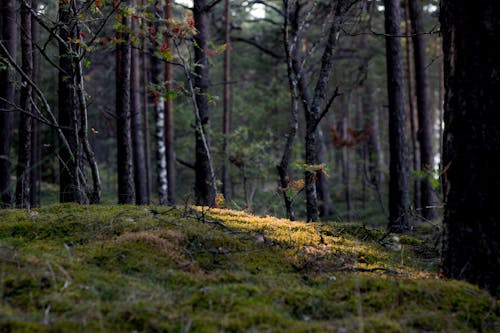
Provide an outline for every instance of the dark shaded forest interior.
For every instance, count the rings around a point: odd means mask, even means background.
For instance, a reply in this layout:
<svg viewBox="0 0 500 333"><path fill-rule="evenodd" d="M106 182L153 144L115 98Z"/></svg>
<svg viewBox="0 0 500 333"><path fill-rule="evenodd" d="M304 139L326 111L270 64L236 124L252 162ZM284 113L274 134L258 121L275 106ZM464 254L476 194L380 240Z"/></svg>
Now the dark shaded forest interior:
<svg viewBox="0 0 500 333"><path fill-rule="evenodd" d="M32 219L51 207L74 210L76 204L93 209L130 210L133 204L150 210L153 221L166 211L165 219L212 223L231 234L243 222L227 221L220 209L262 217L284 218L300 225L333 226L327 234L319 232L320 242L341 230L360 241L359 229L366 233L366 239L393 252L404 236L409 248L417 243L423 248L410 248L417 256L432 253L432 264L424 268L438 279L465 280L496 298L500 293L500 213L498 209L500 181L500 115L500 1L431 0L63 0L1 0L0 11L0 207L6 226L0 228L0 264L9 262L3 254L15 237L10 220L25 210ZM478 331L500 329L497 297L490 323L471 328ZM167 231L178 251L181 247L195 262L199 259L195 251ZM373 266L364 267L360 272L376 272ZM9 288L0 281L0 296ZM440 331L454 331L453 324ZM394 265L381 271L395 271ZM134 228L124 228L131 236ZM345 271L346 265L334 266Z"/></svg>

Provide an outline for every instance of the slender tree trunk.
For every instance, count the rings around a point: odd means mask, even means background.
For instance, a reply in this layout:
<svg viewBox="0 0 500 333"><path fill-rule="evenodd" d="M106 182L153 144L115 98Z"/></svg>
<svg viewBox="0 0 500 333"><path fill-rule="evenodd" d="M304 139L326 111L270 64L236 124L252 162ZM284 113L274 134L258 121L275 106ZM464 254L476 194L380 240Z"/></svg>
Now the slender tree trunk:
<svg viewBox="0 0 500 333"><path fill-rule="evenodd" d="M389 105L389 131L390 153L390 174L389 197L389 229L398 232L402 232L410 228L409 209L409 171L407 159L407 147L405 122L405 107L402 56L403 56L401 42L399 38L401 17L400 12L400 2L397 0L384 0L385 9L384 13L385 17L386 44L387 74Z"/></svg>
<svg viewBox="0 0 500 333"><path fill-rule="evenodd" d="M374 186L375 194L385 215L386 213L385 206L382 197L381 188L385 181L383 170L384 170L384 163L382 153L382 147L380 137L380 126L379 111L374 102L374 84L373 79L367 78L363 101L363 105L364 113L371 118L371 130L370 137L368 141L368 170L371 184Z"/></svg>
<svg viewBox="0 0 500 333"><path fill-rule="evenodd" d="M174 135L174 111L173 98L167 97L165 101L165 131L166 153L167 168L168 188L168 199L171 204L175 204L175 180L176 174L175 166ZM168 62L165 65L165 72L166 90L169 91L173 90L174 72L174 66ZM165 14L169 28L171 27L170 23L173 17L173 0L167 0L165 11ZM173 44L171 39L167 34L166 41L169 50L173 51Z"/></svg>
<svg viewBox="0 0 500 333"><path fill-rule="evenodd" d="M150 82L148 76L148 59L146 45L146 38L141 37L142 61L142 69L143 99L143 114L142 112L144 129L143 127L144 138L145 168L146 188L147 202L150 203L151 201L151 187L152 181L151 170L150 143L149 120L149 92L147 88L146 88ZM141 25L142 31L146 31L147 27L145 19L141 19ZM141 0L141 7L144 6L144 0Z"/></svg>
<svg viewBox="0 0 500 333"><path fill-rule="evenodd" d="M133 156L133 165L135 192L135 200L136 204L141 205L149 204L149 198L147 190L147 181L146 162L144 136L144 131L143 116L141 108L141 102L140 79L141 72L140 63L140 52L137 45L131 46L130 85L131 129L131 133ZM135 36L139 36L139 29L138 18L132 16L131 23L131 30ZM137 0L132 0L132 6L137 7Z"/></svg>
<svg viewBox="0 0 500 333"><path fill-rule="evenodd" d="M168 174L166 158L165 133L165 106L164 99L158 89L159 89L165 73L160 68L160 60L156 57L155 52L157 45L156 41L152 40L151 56L150 60L151 70L151 78L152 82L155 87L152 92L152 100L154 107L155 135L154 138L155 144L156 166L156 178L159 203L161 205L168 205ZM158 31L159 26L157 22L154 22L152 26L154 31ZM156 16L160 18L161 12L157 7L156 12Z"/></svg>
<svg viewBox="0 0 500 333"><path fill-rule="evenodd" d="M415 96L413 84L414 76L411 47L411 43L409 43L409 37L406 37L405 45L407 86L408 97L407 98L409 111L410 129L410 135L412 159L412 169L417 172L421 170L419 160L419 150L417 134L417 119L415 109ZM421 210L421 180L416 176L413 182L413 205L416 210ZM405 3L405 34L408 36L411 32L409 14L409 4L413 0L407 0Z"/></svg>
<svg viewBox="0 0 500 333"><path fill-rule="evenodd" d="M230 0L225 0L224 14L225 20L225 40L226 48L224 52L224 72L223 113L223 154L222 179L222 193L227 200L229 199L230 181L229 173L228 152L228 137L230 133L231 123L230 124L231 116L231 86L230 84L231 74L231 9Z"/></svg>
<svg viewBox="0 0 500 333"><path fill-rule="evenodd" d="M130 28L130 18L125 15L122 18L122 25L125 29L123 29L117 33L118 39L122 41L117 44L116 49L116 119L117 141L117 160L118 182L118 204L133 204L135 199L132 160L132 151L130 127L130 64L131 46L129 32L124 30Z"/></svg>
<svg viewBox="0 0 500 333"><path fill-rule="evenodd" d="M317 174L317 180L316 184L319 204L318 206L319 212L320 217L328 217L334 214L330 192L330 188L328 178L325 173L321 172ZM326 145L324 141L324 137L322 129L319 126L318 131L318 138L319 142L318 151L318 160L320 164L326 162Z"/></svg>
<svg viewBox="0 0 500 333"><path fill-rule="evenodd" d="M40 198L41 158L41 148L40 144L41 126L40 122L33 118L32 123L31 148L31 158L30 181L31 185L30 198L30 206L35 207L40 205ZM35 50L35 46L37 42L39 33L38 25L34 16L31 16L31 28L33 56L33 81L37 83L39 75L39 63L38 54ZM32 8L37 9L38 7L38 0L32 0Z"/></svg>
<svg viewBox="0 0 500 333"><path fill-rule="evenodd" d="M195 71L194 85L196 94L196 103L198 111L199 123L196 130L195 137L196 144L195 149L196 153L195 164L195 186L196 204L204 206L215 206L216 188L215 180L212 176L213 172L212 162L210 158L210 147L206 130L209 123L209 104L207 96L209 81L209 65L207 55L209 47L208 43L209 37L209 7L206 0L194 0L193 14L195 23L195 27L198 32L195 37L194 61L197 65Z"/></svg>
<svg viewBox="0 0 500 333"><path fill-rule="evenodd" d="M59 153L60 163L60 202L71 202L84 203L85 199L84 192L82 188L80 175L81 171L82 155L82 150L78 139L79 123L78 106L76 100L76 71L74 58L78 55L77 46L72 42L77 36L77 31L74 8L76 7L76 0L72 0L68 2L59 1L59 20L60 24L59 33L61 41L59 43L59 70L58 83L59 89L58 94L59 104L59 125L62 129L62 133L66 140L67 146L61 141L59 145L61 148Z"/></svg>
<svg viewBox="0 0 500 333"><path fill-rule="evenodd" d="M298 127L299 97L297 76L293 66L294 61L293 57L297 57L297 53L298 51L296 43L293 42L296 38L294 29L289 29L290 22L289 19L289 8L288 4L285 4L285 19L283 33L284 31L283 40L286 54L288 81L291 96L290 99L290 122L288 134L280 163L277 167L279 178L279 187L282 192L283 196L286 214L287 218L292 221L296 219L293 207L293 200L290 187L289 168L289 164L291 156L293 144L297 133Z"/></svg>
<svg viewBox="0 0 500 333"><path fill-rule="evenodd" d="M22 111L20 115L19 128L19 143L17 169L16 200L16 207L21 208L30 208L30 191L32 187L30 175L31 159L32 103L31 105L32 95L32 89L30 84L24 84L21 89L21 94L20 107ZM21 5L21 35L22 71L29 77L33 77L33 57L31 27L31 11L30 13L31 4L31 0L24 0Z"/></svg>
<svg viewBox="0 0 500 333"><path fill-rule="evenodd" d="M416 90L418 113L418 121L419 125L418 134L418 138L420 145L420 154L421 170L426 171L426 175L421 181L421 197L422 215L427 220L433 220L437 218L435 206L436 202L435 194L432 186L429 177L433 177L432 171L434 167L433 138L433 128L432 115L428 77L426 70L427 62L425 41L422 33L424 32L422 13L422 3L418 1L409 1L410 16L411 20L415 68Z"/></svg>
<svg viewBox="0 0 500 333"><path fill-rule="evenodd" d="M342 182L344 187L344 198L346 206L347 212L347 219L352 221L352 216L353 208L352 201L350 175L350 171L352 166L350 162L349 153L349 148L345 145L341 147L342 178ZM343 98L345 104L343 107L344 110L341 118L339 132L342 138L347 138L347 130L349 127L349 111L351 99L350 96L345 96L347 97Z"/></svg>
<svg viewBox="0 0 500 333"><path fill-rule="evenodd" d="M11 164L10 149L12 138L12 132L13 106L15 102L14 71L10 70L8 66L1 66L0 69L0 207L6 208L11 206L13 201L10 179L11 175ZM16 57L16 40L17 36L16 13L15 8L17 5L17 1L11 0L3 0L0 4L0 14L2 19L1 30L1 41L14 60ZM1 52L0 57L4 56Z"/></svg>
<svg viewBox="0 0 500 333"><path fill-rule="evenodd" d="M500 54L497 47L500 43L500 1L488 1L442 0L440 12L441 29L443 38L445 95L444 114L445 127L443 155L444 233L442 269L446 277L466 280L487 289L494 295L500 295L500 211L498 207L500 200L500 178L497 173L500 168L500 110Z"/></svg>

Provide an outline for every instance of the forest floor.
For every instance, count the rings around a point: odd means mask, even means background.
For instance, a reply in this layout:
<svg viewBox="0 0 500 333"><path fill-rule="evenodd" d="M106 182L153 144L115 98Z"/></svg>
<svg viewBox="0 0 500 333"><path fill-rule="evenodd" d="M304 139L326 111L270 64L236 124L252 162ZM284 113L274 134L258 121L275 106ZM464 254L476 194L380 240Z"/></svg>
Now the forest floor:
<svg viewBox="0 0 500 333"><path fill-rule="evenodd" d="M0 332L350 332L500 332L500 301L469 283L441 279L438 274L438 255L431 230L421 229L412 235L398 236L352 223L314 223L292 222L271 217L259 217L236 211L188 207L82 206L66 204L49 206L33 210L0 210Z"/></svg>

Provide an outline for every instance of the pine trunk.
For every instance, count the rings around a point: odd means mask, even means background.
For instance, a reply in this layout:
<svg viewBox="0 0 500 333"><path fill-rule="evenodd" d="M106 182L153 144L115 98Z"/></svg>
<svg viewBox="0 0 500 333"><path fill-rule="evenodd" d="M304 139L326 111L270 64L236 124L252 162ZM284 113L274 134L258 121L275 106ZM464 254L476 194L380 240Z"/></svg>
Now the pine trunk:
<svg viewBox="0 0 500 333"><path fill-rule="evenodd" d="M0 207L5 208L12 207L13 199L10 181L11 173L11 165L10 148L12 140L13 105L15 105L15 100L14 73L10 70L8 66L0 66ZM16 57L16 38L17 34L15 5L16 7L18 1L10 0L3 0L0 4L0 14L1 18L0 33L0 37L10 55L14 60ZM0 58L4 55L0 52Z"/></svg>
<svg viewBox="0 0 500 333"><path fill-rule="evenodd" d="M32 123L32 89L31 85L27 84L21 87L20 105L21 111L19 123L19 137L17 171L16 198L16 207L21 208L30 208L30 192L32 188L30 173L31 163L31 145ZM28 77L32 78L33 74L32 40L31 31L31 0L25 0L21 5L21 24L23 28L21 35L21 46L22 70Z"/></svg>
<svg viewBox="0 0 500 333"><path fill-rule="evenodd" d="M406 123L405 108L402 56L403 56L401 42L399 38L401 18L400 11L400 3L396 0L384 0L385 9L384 13L385 17L386 47L387 73L387 77L389 104L389 128L390 162L389 207L389 229L396 232L402 232L410 228L409 209L409 171L407 157Z"/></svg>
<svg viewBox="0 0 500 333"><path fill-rule="evenodd" d="M133 156L133 165L135 192L135 200L136 204L141 205L149 204L149 197L147 189L147 179L145 150L143 116L141 108L141 102L140 79L141 72L140 61L140 52L136 44L131 49L131 54L130 95L131 133ZM139 35L139 29L138 18L132 16L131 25L131 30L135 35ZM137 1L133 0L131 6L137 6Z"/></svg>
<svg viewBox="0 0 500 333"><path fill-rule="evenodd" d="M82 149L78 139L79 123L78 104L76 100L76 71L74 58L78 55L77 46L70 42L77 37L75 21L75 14L73 10L74 0L67 3L59 2L59 20L60 24L59 33L60 37L59 48L59 55L58 96L59 114L58 119L59 125L62 129L62 133L67 141L67 147L62 141L58 144L61 148L59 152L60 162L60 202L70 202L85 203L85 196L80 177L82 170L81 166L82 162Z"/></svg>
<svg viewBox="0 0 500 333"><path fill-rule="evenodd" d="M118 204L133 204L135 199L132 159L132 152L130 124L130 71L131 50L129 32L122 30L117 33L118 39L122 41L117 44L116 49L116 119L117 141L117 162L118 184ZM130 18L124 15L121 22L123 27L130 27Z"/></svg>
<svg viewBox="0 0 500 333"><path fill-rule="evenodd" d="M209 48L208 42L209 38L209 7L206 0L194 0L193 14L195 23L195 27L198 32L195 37L196 46L194 52L194 61L197 65L195 69L194 85L196 94L197 113L197 126L195 136L195 140L196 144L195 149L195 188L196 204L204 206L215 206L216 186L214 182L212 162L210 158L210 153L209 142L206 129L209 123L209 104L207 95L209 82L209 65L207 55Z"/></svg>
<svg viewBox="0 0 500 333"><path fill-rule="evenodd" d="M479 285L496 295L500 295L500 211L498 207L500 200L500 178L497 173L500 169L500 93L500 54L497 49L500 42L500 1L488 1L442 0L440 13L441 29L443 38L445 91L444 118L445 125L443 155L444 233L442 269L446 277L465 280Z"/></svg>
<svg viewBox="0 0 500 333"><path fill-rule="evenodd" d="M425 220L433 220L437 218L437 214L435 209L436 201L435 194L429 178L433 176L434 163L433 142L433 127L428 76L426 70L427 62L425 41L423 33L424 31L422 13L422 3L418 1L409 1L410 16L411 20L415 70L416 91L419 129L418 130L418 137L420 149L420 169L425 172L425 176L421 181L421 197L422 215Z"/></svg>

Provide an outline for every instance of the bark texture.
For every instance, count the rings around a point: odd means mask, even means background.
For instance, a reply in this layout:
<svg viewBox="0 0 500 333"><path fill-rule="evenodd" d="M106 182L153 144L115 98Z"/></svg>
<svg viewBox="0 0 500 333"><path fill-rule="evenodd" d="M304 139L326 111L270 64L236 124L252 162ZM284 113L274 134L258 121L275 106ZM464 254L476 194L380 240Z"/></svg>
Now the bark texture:
<svg viewBox="0 0 500 333"><path fill-rule="evenodd" d="M195 140L196 144L195 151L195 188L196 204L204 206L215 206L216 188L214 182L212 163L211 163L209 143L206 129L209 123L209 104L207 95L209 83L209 64L207 56L209 47L208 43L209 39L209 7L206 0L194 0L193 13L195 24L198 33L195 37L196 46L194 52L195 71L194 84L196 94L197 116L198 127L196 125Z"/></svg>
<svg viewBox="0 0 500 333"><path fill-rule="evenodd" d="M140 54L138 46L134 45L131 49L131 64L130 85L131 129L131 135L133 155L133 165L135 192L135 200L136 204L141 205L149 204L149 198L147 186L146 155L145 157L144 127L141 104L140 78L141 74L140 59ZM139 26L137 17L132 17L131 22L131 29L135 35L139 35ZM132 0L132 6L137 6L137 0Z"/></svg>
<svg viewBox="0 0 500 333"><path fill-rule="evenodd" d="M500 54L497 49L500 42L500 2L494 1L442 0L441 5L441 29L443 37L445 94L444 113L445 129L443 143L443 187L445 204L444 217L444 235L442 268L445 276L469 281L487 289L494 294L500 295L500 211L497 206L500 201L500 178L498 174L500 167L500 112Z"/></svg>
<svg viewBox="0 0 500 333"><path fill-rule="evenodd" d="M390 155L390 165L389 170L390 174L389 195L389 229L396 232L402 232L410 228L409 209L409 172L407 156L406 126L403 72L402 57L403 55L401 42L399 38L401 18L400 11L400 2L397 0L384 0L385 9L384 11L385 19L386 45L387 77L389 104L389 133Z"/></svg>
<svg viewBox="0 0 500 333"><path fill-rule="evenodd" d="M20 104L21 111L19 123L19 137L17 171L16 196L16 207L21 208L30 208L30 192L32 188L30 173L31 165L31 148L32 122L32 87L28 84L23 84L21 89ZM31 1L25 0L21 5L21 46L22 70L28 77L33 77L33 57L31 27Z"/></svg>
<svg viewBox="0 0 500 333"><path fill-rule="evenodd" d="M176 173L175 166L174 133L174 107L173 98L167 97L165 101L165 133L166 155L167 171L168 193L168 202L175 205L175 177ZM167 91L173 91L174 71L174 66L167 62L165 65L165 87ZM173 13L173 0L166 0L165 15L167 22L167 26L172 27L170 23L174 16ZM173 44L171 38L167 35L166 42L171 53L173 49Z"/></svg>
<svg viewBox="0 0 500 333"><path fill-rule="evenodd" d="M435 193L429 178L433 176L432 171L434 167L433 136L433 129L432 112L430 100L430 92L428 76L426 70L427 62L425 41L423 34L424 30L422 12L422 2L418 1L409 1L409 8L412 30L413 49L415 68L415 75L418 122L419 126L417 135L420 149L420 169L425 172L425 176L421 181L421 199L422 215L425 220L433 220L437 218Z"/></svg>
<svg viewBox="0 0 500 333"><path fill-rule="evenodd" d="M4 208L12 206L13 199L10 181L11 171L11 166L10 149L12 138L12 126L14 98L15 94L13 79L14 73L6 64L1 64L6 66L0 67L0 207ZM3 44L14 60L16 57L16 38L17 34L16 29L16 11L17 1L11 0L3 0L0 4L0 14L1 18L0 31L0 37ZM0 57L4 53L0 51Z"/></svg>
<svg viewBox="0 0 500 333"><path fill-rule="evenodd" d="M59 48L59 66L58 85L59 89L58 94L58 101L59 111L58 120L65 138L67 145L61 140L59 153L60 163L60 202L70 202L85 203L85 195L81 183L82 149L78 139L79 123L78 104L76 100L76 78L75 57L78 57L77 46L72 42L77 36L77 30L74 9L77 5L74 0L69 2L59 1L59 20L60 24L59 33L60 37Z"/></svg>
<svg viewBox="0 0 500 333"><path fill-rule="evenodd" d="M117 141L117 160L118 182L118 204L133 204L135 199L132 160L132 151L130 125L130 58L131 54L130 39L128 32L124 31L119 31L119 39L124 40L116 45L116 119ZM123 27L130 27L130 18L126 16L122 16L122 23Z"/></svg>

